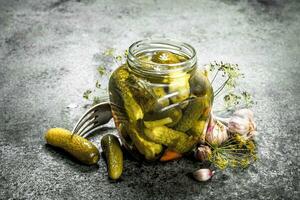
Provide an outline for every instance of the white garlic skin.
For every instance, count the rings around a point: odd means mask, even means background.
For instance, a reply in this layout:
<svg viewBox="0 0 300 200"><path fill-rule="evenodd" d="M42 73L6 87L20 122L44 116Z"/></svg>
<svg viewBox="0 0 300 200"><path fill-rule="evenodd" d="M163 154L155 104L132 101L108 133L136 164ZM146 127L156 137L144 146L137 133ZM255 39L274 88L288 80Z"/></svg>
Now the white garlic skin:
<svg viewBox="0 0 300 200"><path fill-rule="evenodd" d="M251 132L256 130L256 125L254 121L254 115L252 111L248 109L242 109L237 111L236 111L232 117L230 119L228 123L228 130L233 133L237 133L241 135L246 136Z"/></svg>
<svg viewBox="0 0 300 200"><path fill-rule="evenodd" d="M238 116L235 116L231 117L229 122L228 124L228 128L230 132L238 133L242 135L243 135L247 134L250 130L250 126L249 121L247 118L245 118Z"/></svg>
<svg viewBox="0 0 300 200"><path fill-rule="evenodd" d="M238 116L244 117L247 116L249 118L253 119L254 118L254 114L253 111L252 111L249 109L241 109L236 111L235 111L233 115Z"/></svg>
<svg viewBox="0 0 300 200"><path fill-rule="evenodd" d="M212 171L209 169L200 169L198 170L193 173L193 177L198 181L206 181L210 179L212 179L210 178L214 175L214 171Z"/></svg>
<svg viewBox="0 0 300 200"><path fill-rule="evenodd" d="M212 128L211 127L209 128L207 133L206 134L206 140L209 144L216 145L220 145L224 142L228 140L229 137L227 131L227 127L219 121L216 121L216 122Z"/></svg>

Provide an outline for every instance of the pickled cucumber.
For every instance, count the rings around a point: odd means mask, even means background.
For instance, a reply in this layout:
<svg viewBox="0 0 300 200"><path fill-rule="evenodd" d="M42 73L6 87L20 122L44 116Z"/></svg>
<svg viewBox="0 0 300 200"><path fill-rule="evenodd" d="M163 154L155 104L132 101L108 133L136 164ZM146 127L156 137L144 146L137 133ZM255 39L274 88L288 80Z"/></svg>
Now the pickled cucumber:
<svg viewBox="0 0 300 200"><path fill-rule="evenodd" d="M154 53L151 60L156 63L161 64L172 64L179 63L180 61L178 57L178 55L168 51L158 51Z"/></svg>
<svg viewBox="0 0 300 200"><path fill-rule="evenodd" d="M121 175L123 170L123 152L122 152L120 144L117 137L111 134L110 134L103 136L103 137L101 141L101 146L105 155L107 163L108 173L109 177L114 180L118 179Z"/></svg>
<svg viewBox="0 0 300 200"><path fill-rule="evenodd" d="M204 74L204 72L197 70L194 76L191 77L190 81L190 85L194 85L193 86L191 89L191 93L195 95L201 97L199 96L204 96L205 94L212 93L212 87L208 79Z"/></svg>
<svg viewBox="0 0 300 200"><path fill-rule="evenodd" d="M130 89L134 99L139 104L143 111L144 112L148 112L158 107L157 100L150 88L147 84L143 79L138 79L135 75L131 74L130 75L126 82Z"/></svg>
<svg viewBox="0 0 300 200"><path fill-rule="evenodd" d="M180 108L177 106L178 107L173 107L166 110L164 110L157 112L146 113L144 119L144 121L156 121L161 120L167 118L171 118L172 122L164 125L169 127L173 127L178 123L182 116L182 112Z"/></svg>
<svg viewBox="0 0 300 200"><path fill-rule="evenodd" d="M198 97L191 100L188 105L186 109L183 114L183 116L175 128L175 130L185 132L190 129L193 125L200 117L203 113L204 109L210 107L210 99L209 99L206 94L204 97Z"/></svg>
<svg viewBox="0 0 300 200"><path fill-rule="evenodd" d="M169 117L161 119L160 120L150 121L144 121L144 124L146 128L152 128L157 126L161 126L172 123L172 119Z"/></svg>
<svg viewBox="0 0 300 200"><path fill-rule="evenodd" d="M180 108L178 107L174 107L172 108L167 110L160 114L164 115L162 116L170 117L172 119L172 123L169 123L165 125L169 127L174 127L180 120L182 116L182 112Z"/></svg>
<svg viewBox="0 0 300 200"><path fill-rule="evenodd" d="M206 134L205 134L208 124L208 118L202 118L198 120L193 124L192 128L187 132L196 137L197 137L197 140L204 143L205 142L205 138Z"/></svg>
<svg viewBox="0 0 300 200"><path fill-rule="evenodd" d="M95 164L99 161L100 155L98 150L96 146L92 143L86 139L78 135L74 134L73 134L68 130L61 128L52 128L47 131L45 135L45 139L47 143L53 146L58 147L63 149L69 153L74 157L83 163L86 164L90 165Z"/></svg>
<svg viewBox="0 0 300 200"><path fill-rule="evenodd" d="M169 82L169 92L174 94L174 96L170 98L173 103L176 103L181 102L185 100L189 97L190 93L190 87L189 82L190 74L185 73L181 72L172 72L174 73L170 73L170 77L167 81Z"/></svg>
<svg viewBox="0 0 300 200"><path fill-rule="evenodd" d="M130 138L132 139L135 146L138 150L140 153L144 155L146 159L150 160L154 160L157 156L161 152L163 148L161 144L158 144L154 142L149 141L140 133L139 133L137 129L131 125L129 125L128 130Z"/></svg>
<svg viewBox="0 0 300 200"><path fill-rule="evenodd" d="M129 76L129 72L126 70L124 66L122 67L120 67L113 75L116 85L120 91L121 95L122 96L125 109L130 120L134 122L138 120L138 119L142 119L144 114L140 106L135 100L126 81L127 80Z"/></svg>
<svg viewBox="0 0 300 200"><path fill-rule="evenodd" d="M161 106L161 107L165 107L169 105L169 99L165 97L167 97L167 93L165 91L163 87L153 87L153 89L152 90L157 100L158 104L162 105Z"/></svg>
<svg viewBox="0 0 300 200"><path fill-rule="evenodd" d="M170 149L174 150L179 153L184 153L189 151L194 146L196 142L194 138L182 132L176 131L172 129L165 126L158 126L160 127L155 127L151 129L145 129L144 132L147 138L154 142L165 145Z"/></svg>

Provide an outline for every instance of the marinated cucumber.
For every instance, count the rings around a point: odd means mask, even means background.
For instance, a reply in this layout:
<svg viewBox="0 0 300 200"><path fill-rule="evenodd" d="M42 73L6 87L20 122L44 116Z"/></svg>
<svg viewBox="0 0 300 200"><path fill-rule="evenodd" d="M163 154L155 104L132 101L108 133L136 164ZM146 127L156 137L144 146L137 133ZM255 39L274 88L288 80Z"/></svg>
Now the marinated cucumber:
<svg viewBox="0 0 300 200"><path fill-rule="evenodd" d="M190 85L194 85L193 86L191 89L191 93L195 95L200 97L206 95L204 94L212 93L212 87L208 79L201 70L197 70L194 76L191 77L190 81Z"/></svg>
<svg viewBox="0 0 300 200"><path fill-rule="evenodd" d="M52 128L47 131L45 135L45 139L47 143L53 146L58 147L63 149L69 153L74 157L80 161L85 164L91 165L96 164L99 160L100 156L99 152L97 148L93 143L82 137L78 135L74 134L73 134L68 130L61 128Z"/></svg>
<svg viewBox="0 0 300 200"><path fill-rule="evenodd" d="M169 108L169 109L157 112L150 113L146 113L145 118L144 116L144 121L156 121L161 120L167 118L171 118L172 122L167 124L166 125L166 126L171 127L175 126L178 123L182 116L182 112L178 105L177 107Z"/></svg>
<svg viewBox="0 0 300 200"><path fill-rule="evenodd" d="M208 125L209 119L207 118L202 118L198 120L197 120L192 127L188 132L189 133L197 138L198 141L204 143L205 141L206 134L206 130Z"/></svg>
<svg viewBox="0 0 300 200"><path fill-rule="evenodd" d="M189 82L190 74L189 74L182 72L172 72L174 73L170 73L169 84L169 92L174 94L174 96L170 98L172 102L175 103L181 102L188 98L190 94L190 87Z"/></svg>
<svg viewBox="0 0 300 200"><path fill-rule="evenodd" d="M144 131L147 138L148 138L153 142L165 145L170 149L172 149L179 153L183 153L187 152L192 149L196 142L194 138L182 132L176 131L172 129L165 126L161 126L159 127L155 127L151 129L145 129Z"/></svg>
<svg viewBox="0 0 300 200"><path fill-rule="evenodd" d="M186 109L183 114L183 116L176 126L175 129L176 130L184 132L188 131L193 125L200 117L203 113L204 110L205 112L205 108L210 107L210 97L209 99L206 95L203 97L198 97L190 101Z"/></svg>
<svg viewBox="0 0 300 200"><path fill-rule="evenodd" d="M172 119L172 123L166 124L166 126L170 127L174 127L180 120L182 116L182 112L180 108L179 107L176 107L169 109L165 111L163 115L170 117Z"/></svg>
<svg viewBox="0 0 300 200"><path fill-rule="evenodd" d="M126 70L124 66L122 67L120 67L113 75L113 77L118 88L121 92L121 95L123 99L125 109L130 120L134 122L138 120L138 119L142 119L144 114L140 106L135 100L132 93L131 92L127 83L126 82L129 76L129 72Z"/></svg>
<svg viewBox="0 0 300 200"><path fill-rule="evenodd" d="M152 90L157 100L157 103L161 105L161 107L165 107L169 105L169 99L165 97L167 97L167 93L165 91L163 87L154 87Z"/></svg>
<svg viewBox="0 0 300 200"><path fill-rule="evenodd" d="M160 64L172 64L179 63L180 61L178 57L179 56L171 52L167 51L157 51L157 53L156 51L152 57L152 62L154 62Z"/></svg>
<svg viewBox="0 0 300 200"><path fill-rule="evenodd" d="M160 120L150 121L144 121L144 124L146 128L153 128L157 126L161 126L172 123L173 122L171 118L169 117L161 119Z"/></svg>
<svg viewBox="0 0 300 200"><path fill-rule="evenodd" d="M157 143L146 140L143 135L139 133L135 127L131 126L129 126L128 129L130 138L132 139L135 146L141 154L143 154L147 160L154 160L161 152L163 148L161 144L157 144Z"/></svg>
<svg viewBox="0 0 300 200"><path fill-rule="evenodd" d="M114 180L119 179L120 175L121 176L123 169L123 154L119 141L117 137L111 134L110 134L103 136L103 137L101 141L101 146L105 155L107 163L108 173L109 177Z"/></svg>
<svg viewBox="0 0 300 200"><path fill-rule="evenodd" d="M130 74L128 79L127 79L126 83L130 89L131 93L132 93L133 97L142 109L144 113L152 110L158 106L157 100L153 93L145 81L141 79L138 79L134 74Z"/></svg>

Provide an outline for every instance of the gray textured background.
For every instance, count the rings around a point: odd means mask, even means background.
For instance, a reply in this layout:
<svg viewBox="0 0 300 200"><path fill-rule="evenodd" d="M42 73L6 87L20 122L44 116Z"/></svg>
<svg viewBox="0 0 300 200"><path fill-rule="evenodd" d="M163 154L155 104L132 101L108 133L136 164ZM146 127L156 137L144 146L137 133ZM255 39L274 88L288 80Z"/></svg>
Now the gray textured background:
<svg viewBox="0 0 300 200"><path fill-rule="evenodd" d="M51 0L0 0L0 188L0 199L84 199L222 199L299 199L299 149L300 55L300 1L252 0L206 0L192 1L168 0L141 1ZM122 181L112 184L107 178L105 163L102 158L98 167L83 166L59 151L45 145L43 134L48 128L56 126L71 128L85 109L82 94L87 88L93 88L97 77L96 67L102 63L109 63L101 54L106 48L113 47L121 51L137 40L151 37L169 37L185 41L192 44L198 52L199 66L214 60L222 60L239 64L246 77L242 82L244 88L253 93L257 103L254 107L259 132L258 141L260 160L248 169L219 171L211 181L206 183L197 183L188 177L187 173L198 168L200 164L187 159L165 164L142 165L130 159L126 160ZM99 145L99 135L92 139ZM71 104L77 104L77 108L67 108ZM107 79L103 79L101 83L106 84ZM111 65L112 70L117 66Z"/></svg>

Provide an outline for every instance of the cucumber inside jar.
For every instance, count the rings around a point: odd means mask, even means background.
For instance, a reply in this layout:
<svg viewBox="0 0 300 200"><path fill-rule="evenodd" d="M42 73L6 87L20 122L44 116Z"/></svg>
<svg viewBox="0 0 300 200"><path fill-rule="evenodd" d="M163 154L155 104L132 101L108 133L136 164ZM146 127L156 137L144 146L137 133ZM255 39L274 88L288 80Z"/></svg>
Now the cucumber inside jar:
<svg viewBox="0 0 300 200"><path fill-rule="evenodd" d="M121 66L112 74L109 86L110 98L112 105L112 110L116 126L120 133L123 140L129 151L135 151L147 160L156 160L162 155L165 149L170 149L182 153L188 153L199 141L199 133L203 128L203 119L207 119L207 111L212 107L212 89L207 79L203 73L195 73L196 62L191 62L191 56L183 53L165 50L154 50L149 47L149 51L136 52L133 60L129 55L127 64ZM200 86L197 84L207 84ZM197 124L196 128L192 127Z"/></svg>

